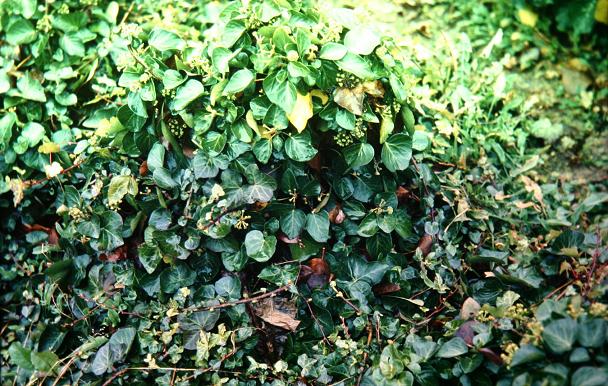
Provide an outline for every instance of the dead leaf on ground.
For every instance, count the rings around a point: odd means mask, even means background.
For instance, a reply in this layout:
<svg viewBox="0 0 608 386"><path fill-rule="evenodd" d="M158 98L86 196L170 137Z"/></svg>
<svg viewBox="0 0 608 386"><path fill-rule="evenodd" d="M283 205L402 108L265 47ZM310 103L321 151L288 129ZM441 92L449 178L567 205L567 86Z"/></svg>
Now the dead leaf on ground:
<svg viewBox="0 0 608 386"><path fill-rule="evenodd" d="M294 302L283 298L274 297L272 298L267 298L263 299L253 305L254 314L266 322L275 326L291 331L295 331L301 322L295 319L296 313L296 308Z"/></svg>
<svg viewBox="0 0 608 386"><path fill-rule="evenodd" d="M562 77L562 83L566 92L572 95L578 95L582 91L584 91L592 84L592 80L585 74L579 71L570 68L562 67L560 70Z"/></svg>
<svg viewBox="0 0 608 386"><path fill-rule="evenodd" d="M529 177L522 175L520 178L524 184L525 188L527 192L531 192L533 193L533 197L542 205L544 205L543 198L543 194L541 189L539 185Z"/></svg>

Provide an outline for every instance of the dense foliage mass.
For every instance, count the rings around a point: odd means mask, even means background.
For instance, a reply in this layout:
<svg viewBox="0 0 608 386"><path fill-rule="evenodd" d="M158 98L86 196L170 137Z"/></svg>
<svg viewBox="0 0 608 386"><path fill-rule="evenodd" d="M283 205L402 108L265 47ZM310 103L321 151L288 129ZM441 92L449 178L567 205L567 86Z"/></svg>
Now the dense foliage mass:
<svg viewBox="0 0 608 386"><path fill-rule="evenodd" d="M605 183L608 98L604 40L592 37L603 18L574 22L576 46L590 46L562 77L564 86L554 94L528 89L525 70L557 61L562 45L545 46L532 8L497 2L487 6L460 1L446 9L425 1L402 9L460 17L451 34L433 38L427 25L388 38L359 23L355 9L338 7L327 13L308 1L285 0L198 2L4 0L0 5L0 173L3 384L223 384L490 385L603 385L608 383L607 298L608 252L601 241L606 236L608 191ZM581 181L551 174L568 161L578 162ZM427 46L405 37L431 37ZM558 30L567 31L570 25L559 18ZM477 28L468 35L458 30L464 26ZM541 80L549 82L561 76L549 74Z"/></svg>

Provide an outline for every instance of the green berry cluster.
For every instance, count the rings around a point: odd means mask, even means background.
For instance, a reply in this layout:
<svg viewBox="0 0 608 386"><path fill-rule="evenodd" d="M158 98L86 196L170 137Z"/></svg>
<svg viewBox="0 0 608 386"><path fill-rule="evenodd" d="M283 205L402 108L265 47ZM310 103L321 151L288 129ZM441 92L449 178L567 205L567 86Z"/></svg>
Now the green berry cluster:
<svg viewBox="0 0 608 386"><path fill-rule="evenodd" d="M505 313L505 317L510 318L516 320L522 320L526 318L529 312L529 310L525 308L523 304L519 303L508 307Z"/></svg>
<svg viewBox="0 0 608 386"><path fill-rule="evenodd" d="M161 95L168 98L175 98L176 94L176 93L175 89L165 89L161 90Z"/></svg>
<svg viewBox="0 0 608 386"><path fill-rule="evenodd" d="M76 222L80 222L87 219L88 217L86 213L84 212L79 208L75 207L71 207L68 211L69 216Z"/></svg>
<svg viewBox="0 0 608 386"><path fill-rule="evenodd" d="M322 38L324 42L335 42L340 40L340 38L343 28L342 26L336 24L333 24L329 25L325 32L323 37Z"/></svg>
<svg viewBox="0 0 608 386"><path fill-rule="evenodd" d="M70 10L68 4L64 3L63 3L58 10L58 13L61 14L69 14L70 12Z"/></svg>
<svg viewBox="0 0 608 386"><path fill-rule="evenodd" d="M353 88L357 86L360 82L360 81L354 74L341 70L336 76L336 80L339 87L344 88Z"/></svg>
<svg viewBox="0 0 608 386"><path fill-rule="evenodd" d="M181 121L182 120L177 117L172 117L168 120L167 124L172 134L177 138L182 138L187 127L187 125Z"/></svg>
<svg viewBox="0 0 608 386"><path fill-rule="evenodd" d="M252 14L250 14L246 20L245 23L247 29L250 30L256 30L263 26L264 24L256 15Z"/></svg>
<svg viewBox="0 0 608 386"><path fill-rule="evenodd" d="M89 6L94 6L98 5L99 0L80 0L80 2L82 5Z"/></svg>
<svg viewBox="0 0 608 386"><path fill-rule="evenodd" d="M343 131L338 133L334 136L334 139L337 145L341 147L345 147L352 144L354 141L353 134L347 131Z"/></svg>
<svg viewBox="0 0 608 386"><path fill-rule="evenodd" d="M111 210L115 211L119 210L120 206L122 202L122 199L115 201L108 201L107 207Z"/></svg>
<svg viewBox="0 0 608 386"><path fill-rule="evenodd" d="M52 29L51 20L51 16L49 15L44 15L37 21L36 25L36 29L42 32L47 33Z"/></svg>
<svg viewBox="0 0 608 386"><path fill-rule="evenodd" d="M359 117L356 120L355 128L352 133L353 136L358 139L362 139L365 136L367 127L365 125L363 119Z"/></svg>

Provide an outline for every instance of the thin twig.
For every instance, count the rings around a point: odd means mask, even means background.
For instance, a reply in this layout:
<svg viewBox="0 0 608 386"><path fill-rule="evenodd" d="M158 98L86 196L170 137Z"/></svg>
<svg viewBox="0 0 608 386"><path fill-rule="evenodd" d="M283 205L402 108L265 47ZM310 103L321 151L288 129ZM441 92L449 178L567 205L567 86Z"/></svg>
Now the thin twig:
<svg viewBox="0 0 608 386"><path fill-rule="evenodd" d="M224 303L217 305L200 307L188 308L184 309L184 311L191 311L214 310L219 308L223 308L232 307L241 304L249 303L253 302L254 303L262 299L275 296L279 293L286 291L292 286L292 284L288 284L271 291L254 297L248 298L244 298L236 301Z"/></svg>
<svg viewBox="0 0 608 386"><path fill-rule="evenodd" d="M25 185L30 188L48 181L58 176L53 176L55 177L48 177L40 180L34 181L25 181ZM67 173L74 169L79 167L84 161L85 160L82 160L78 162L65 169L63 169L58 175L62 175Z"/></svg>

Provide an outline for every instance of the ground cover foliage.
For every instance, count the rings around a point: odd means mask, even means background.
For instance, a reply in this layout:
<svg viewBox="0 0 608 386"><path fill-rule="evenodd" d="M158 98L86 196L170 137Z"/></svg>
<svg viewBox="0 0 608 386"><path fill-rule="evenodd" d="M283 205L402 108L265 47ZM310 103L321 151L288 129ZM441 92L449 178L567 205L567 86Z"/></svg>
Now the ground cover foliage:
<svg viewBox="0 0 608 386"><path fill-rule="evenodd" d="M319 3L281 0L194 3L167 1L3 1L0 8L0 183L2 276L2 384L187 384L504 385L603 385L608 383L606 278L608 253L606 247L608 71L605 0L582 2L576 13L569 2L534 2L340 1Z"/></svg>

